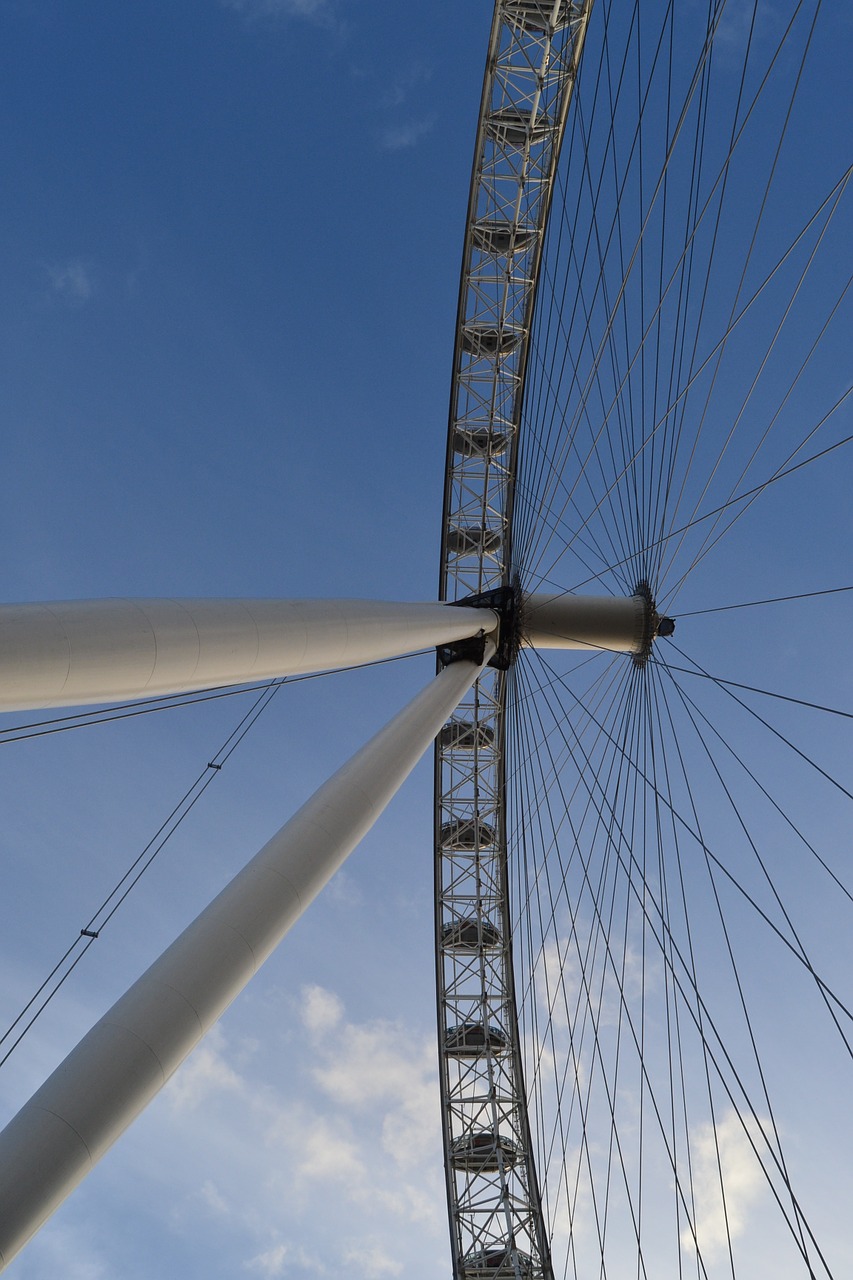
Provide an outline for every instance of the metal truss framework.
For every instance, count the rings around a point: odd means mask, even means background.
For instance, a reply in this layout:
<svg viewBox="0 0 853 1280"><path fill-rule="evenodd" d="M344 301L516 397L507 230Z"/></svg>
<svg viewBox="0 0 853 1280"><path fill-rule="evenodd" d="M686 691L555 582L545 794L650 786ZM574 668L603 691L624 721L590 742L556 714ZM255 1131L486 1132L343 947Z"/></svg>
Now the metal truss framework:
<svg viewBox="0 0 853 1280"><path fill-rule="evenodd" d="M491 32L469 201L456 334L444 501L440 599L453 601L510 584L511 527L520 417L537 280L558 155L592 0L498 0ZM504 671L488 670L440 734L436 749L436 899L438 1020L446 1172L455 1280L551 1280L549 1238L543 1221L527 1115L513 983L507 867L504 762Z"/></svg>

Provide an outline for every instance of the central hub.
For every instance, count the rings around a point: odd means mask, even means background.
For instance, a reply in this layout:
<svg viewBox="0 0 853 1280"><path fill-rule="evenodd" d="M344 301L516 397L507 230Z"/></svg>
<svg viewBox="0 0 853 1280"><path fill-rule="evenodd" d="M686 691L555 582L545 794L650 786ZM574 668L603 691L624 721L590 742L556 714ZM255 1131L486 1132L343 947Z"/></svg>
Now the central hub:
<svg viewBox="0 0 853 1280"><path fill-rule="evenodd" d="M638 666L646 665L656 637L673 635L675 620L659 615L649 584L641 580L633 595L625 597L534 593L524 594L517 584L479 593L452 603L467 607L481 607L499 615L497 651L488 665L506 670L512 665L521 647L597 651L631 654ZM459 658L473 656L458 645L441 647L439 657L445 665ZM470 645L479 641L479 637L461 644Z"/></svg>
<svg viewBox="0 0 853 1280"><path fill-rule="evenodd" d="M496 638L497 650L489 662L489 666L502 670L508 669L514 661L521 643L519 620L519 603L522 595L516 584L479 593L450 603L460 606L487 609L498 615L499 623ZM460 653L458 644L453 646L441 646L438 651L439 660L445 665L461 657L471 657L470 653ZM472 643L467 640L463 645Z"/></svg>
<svg viewBox="0 0 853 1280"><path fill-rule="evenodd" d="M631 654L636 664L642 666L649 658L654 640L659 636L671 635L674 631L674 620L659 616L648 582L639 583L633 595L628 597L575 595L567 593L559 595L531 594L523 598L522 645L542 649L598 650L617 653L622 652Z"/></svg>

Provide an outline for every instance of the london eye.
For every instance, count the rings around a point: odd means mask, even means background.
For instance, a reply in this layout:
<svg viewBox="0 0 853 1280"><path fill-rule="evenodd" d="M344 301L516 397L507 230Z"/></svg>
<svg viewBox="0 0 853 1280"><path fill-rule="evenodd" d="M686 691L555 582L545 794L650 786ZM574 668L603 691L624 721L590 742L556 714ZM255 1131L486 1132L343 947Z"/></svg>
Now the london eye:
<svg viewBox="0 0 853 1280"><path fill-rule="evenodd" d="M347 445L346 428L314 434L312 539L341 519L330 591L314 568L314 591L248 589L207 599L7 609L7 651L17 672L6 738L51 753L75 731L120 717L161 720L148 712L208 698L220 724L243 722L217 694L249 685L259 714L286 688L307 707L320 671L364 666L351 695L333 694L332 740L346 796L308 801L279 872L302 910L435 737L433 826L440 1113L451 1248L446 1270L458 1280L547 1280L596 1274L843 1276L852 1256L843 1210L850 1191L846 1097L851 1055L849 971L850 690L844 617L849 617L849 94L844 95L843 18L819 3L626 6L498 0L489 35L465 227L446 449L438 602L426 605L317 604L286 595L431 599L430 583L411 587L383 592L377 567L353 573L344 509L373 514L384 533L410 517L382 472L323 502L323 455ZM175 962L201 976L189 996L200 1029L175 1034L181 1014L137 993L115 1024L155 1043L168 1076L243 983L216 967L228 946L213 933ZM86 916L66 956L30 1005L10 983L8 1058L87 954L93 964L116 907L162 847L154 838L98 915ZM364 749L373 681L390 680L420 662L406 709ZM392 860L370 880L373 918L397 930L424 928L421 908L404 908ZM131 1075L117 1041L60 1079L67 1129L111 1055L121 1080ZM38 1129L25 1106L7 1186L45 1182L69 1155L54 1143L21 1175ZM329 993L308 981L302 1031L359 1040ZM352 1245L353 1274L434 1274L434 1260ZM145 1082L108 1114L85 1112L105 1150L153 1090ZM321 982L335 942L310 910L295 935ZM261 957L297 913L288 903L258 925L227 923ZM257 1269L280 1275L337 1265L272 1242ZM176 812L175 831L232 755L227 735ZM417 1125L382 1128L395 1168L417 1167ZM410 810L395 837L406 860L429 845L430 817ZM370 1042L377 1075L403 1029L399 1007ZM397 424L395 468L418 470L420 452ZM120 709L35 715L26 709L111 704ZM71 277L53 290L68 306L87 303ZM337 843L321 873L313 824ZM39 954L50 955L63 915L58 901ZM353 1151L341 1130L328 1145L344 1168ZM249 915L259 921L273 890L257 887ZM227 529L227 475L213 479ZM389 961L364 963L379 991ZM357 939L340 942L357 973Z"/></svg>

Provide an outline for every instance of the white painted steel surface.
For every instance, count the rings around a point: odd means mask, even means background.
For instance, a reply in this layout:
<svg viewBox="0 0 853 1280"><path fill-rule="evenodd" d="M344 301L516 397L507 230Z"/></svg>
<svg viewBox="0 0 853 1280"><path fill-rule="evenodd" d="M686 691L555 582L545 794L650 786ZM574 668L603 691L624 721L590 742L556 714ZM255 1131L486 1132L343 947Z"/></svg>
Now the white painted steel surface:
<svg viewBox="0 0 853 1280"><path fill-rule="evenodd" d="M470 661L460 661L448 667L328 780L91 1030L0 1135L0 1269L5 1266L149 1102L243 987L377 819L482 669ZM486 661L494 652L494 645L486 644Z"/></svg>
<svg viewBox="0 0 853 1280"><path fill-rule="evenodd" d="M403 603L348 600L203 599L116 599L0 605L0 711L101 703L168 694L364 664L460 640L495 628L496 616L487 610L432 603Z"/></svg>
<svg viewBox="0 0 853 1280"><path fill-rule="evenodd" d="M616 652L639 653L643 650L647 629L648 604L642 596L620 597L573 596L569 594L555 595L535 593L524 597L523 634L522 644L541 649L602 649Z"/></svg>

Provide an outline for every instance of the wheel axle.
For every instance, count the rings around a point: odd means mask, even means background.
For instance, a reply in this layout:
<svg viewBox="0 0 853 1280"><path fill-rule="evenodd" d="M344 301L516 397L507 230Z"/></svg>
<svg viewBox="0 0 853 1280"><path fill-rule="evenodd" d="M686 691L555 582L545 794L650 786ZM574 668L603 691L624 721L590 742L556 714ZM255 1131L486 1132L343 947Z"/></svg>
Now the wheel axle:
<svg viewBox="0 0 853 1280"><path fill-rule="evenodd" d="M650 585L644 580L637 584L634 594L628 597L533 593L525 594L518 583L468 596L454 603L460 606L487 609L498 616L497 650L489 665L502 670L511 667L521 647L544 649L588 649L630 653L640 667L647 662L655 639L674 634L675 620L658 614ZM471 647L483 644L483 636L439 646L438 653L443 666L464 658L476 659Z"/></svg>

